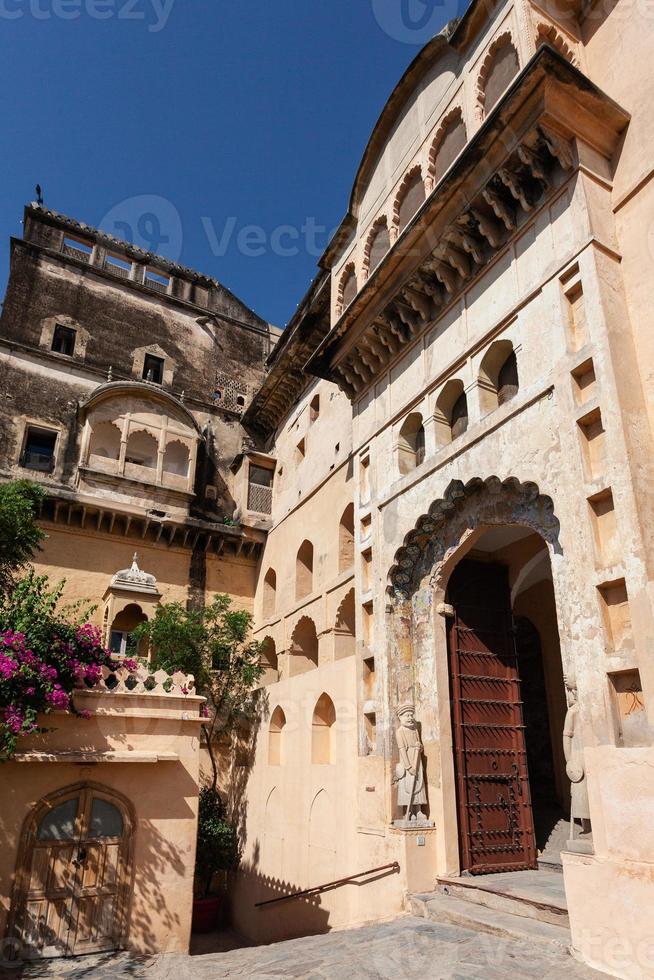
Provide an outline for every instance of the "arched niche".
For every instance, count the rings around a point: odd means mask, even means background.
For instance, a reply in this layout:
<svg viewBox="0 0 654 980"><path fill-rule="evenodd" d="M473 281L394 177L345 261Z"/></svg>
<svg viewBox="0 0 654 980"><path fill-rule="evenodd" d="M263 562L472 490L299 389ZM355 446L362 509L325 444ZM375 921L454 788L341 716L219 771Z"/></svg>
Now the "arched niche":
<svg viewBox="0 0 654 980"><path fill-rule="evenodd" d="M398 460L398 467L400 474L409 473L423 462L425 457L425 433L422 414L418 412L412 412L403 422L399 432L397 448Z"/></svg>
<svg viewBox="0 0 654 980"><path fill-rule="evenodd" d="M350 304L356 295L358 290L356 274L356 268L354 263L348 263L342 273L339 281L338 296L338 307L339 313L343 313Z"/></svg>
<svg viewBox="0 0 654 980"><path fill-rule="evenodd" d="M491 45L481 67L478 80L478 100L483 115L487 116L508 87L513 78L518 74L520 68L518 55L510 32L505 32L496 39Z"/></svg>
<svg viewBox="0 0 654 980"><path fill-rule="evenodd" d="M279 662L274 639L267 635L261 643L260 660L260 665L264 668L259 683L263 686L269 685L275 683L279 680Z"/></svg>
<svg viewBox="0 0 654 980"><path fill-rule="evenodd" d="M265 620L269 620L275 615L276 605L277 575L275 571L271 566L266 573L263 584L263 597L262 601L263 611L263 616Z"/></svg>
<svg viewBox="0 0 654 980"><path fill-rule="evenodd" d="M280 766L284 764L284 729L286 725L286 717L282 708L278 705L274 710L270 718L269 729L268 765Z"/></svg>
<svg viewBox="0 0 654 980"><path fill-rule="evenodd" d="M444 387L437 399L435 415L436 429L436 437L438 445L445 445L451 442L466 431L468 426L468 411L467 398L463 383L460 379L450 379Z"/></svg>
<svg viewBox="0 0 654 980"><path fill-rule="evenodd" d="M289 676L294 676L318 667L319 657L319 643L315 623L308 617L304 616L298 622L291 637L289 664Z"/></svg>
<svg viewBox="0 0 654 980"><path fill-rule="evenodd" d="M350 503L345 509L341 517L339 524L339 538L338 567L339 573L345 571L353 566L354 558L354 504Z"/></svg>
<svg viewBox="0 0 654 980"><path fill-rule="evenodd" d="M465 146L467 141L467 132L461 108L458 107L448 113L439 127L431 147L429 158L428 177L430 189L435 187L448 170Z"/></svg>
<svg viewBox="0 0 654 980"><path fill-rule="evenodd" d="M353 655L356 651L356 630L355 591L353 587L346 594L339 605L336 616L334 631L334 659L338 660Z"/></svg>
<svg viewBox="0 0 654 980"><path fill-rule="evenodd" d="M368 236L364 249L364 269L368 277L376 268L390 249L390 236L387 217L383 215L376 220Z"/></svg>
<svg viewBox="0 0 654 980"><path fill-rule="evenodd" d="M313 590L314 552L313 544L308 540L305 539L298 550L296 557L296 584L295 595L297 601L311 594Z"/></svg>
<svg viewBox="0 0 654 980"><path fill-rule="evenodd" d="M399 235L404 230L425 200L426 194L421 168L417 165L408 172L403 180L395 200L394 209L395 226Z"/></svg>
<svg viewBox="0 0 654 980"><path fill-rule="evenodd" d="M322 693L315 705L312 720L312 733L311 752L312 764L327 765L334 763L333 727L336 720L336 711L332 700L327 693Z"/></svg>
<svg viewBox="0 0 654 980"><path fill-rule="evenodd" d="M508 339L494 342L484 356L480 364L479 375L480 403L482 412L487 413L498 407L517 395L519 388L519 380L517 358L512 342Z"/></svg>

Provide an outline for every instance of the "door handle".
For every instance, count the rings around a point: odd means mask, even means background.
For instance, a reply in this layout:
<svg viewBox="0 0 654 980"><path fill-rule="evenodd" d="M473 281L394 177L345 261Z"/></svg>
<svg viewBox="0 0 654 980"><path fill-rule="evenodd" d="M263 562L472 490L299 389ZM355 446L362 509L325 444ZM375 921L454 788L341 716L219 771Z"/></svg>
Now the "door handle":
<svg viewBox="0 0 654 980"><path fill-rule="evenodd" d="M79 868L83 866L85 862L87 855L87 850L83 847L78 850L77 856L72 862L75 867Z"/></svg>

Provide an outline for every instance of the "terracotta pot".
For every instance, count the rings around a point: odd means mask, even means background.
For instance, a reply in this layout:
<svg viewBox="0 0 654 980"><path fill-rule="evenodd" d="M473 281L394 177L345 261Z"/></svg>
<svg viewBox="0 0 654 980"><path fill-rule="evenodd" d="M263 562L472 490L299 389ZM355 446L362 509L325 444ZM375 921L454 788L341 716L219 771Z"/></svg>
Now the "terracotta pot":
<svg viewBox="0 0 654 980"><path fill-rule="evenodd" d="M223 895L213 895L208 897L193 900L192 925L192 932L202 934L211 932L216 930L220 927L222 915L223 903Z"/></svg>

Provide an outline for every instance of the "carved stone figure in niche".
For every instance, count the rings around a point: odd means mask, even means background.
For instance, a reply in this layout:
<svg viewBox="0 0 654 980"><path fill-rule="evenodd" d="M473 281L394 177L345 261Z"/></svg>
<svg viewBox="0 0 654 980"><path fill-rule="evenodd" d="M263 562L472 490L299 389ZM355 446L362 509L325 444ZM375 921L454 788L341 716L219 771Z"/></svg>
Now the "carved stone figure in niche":
<svg viewBox="0 0 654 980"><path fill-rule="evenodd" d="M398 806L405 808L404 819L398 823L427 823L427 819L422 809L427 800L423 761L423 748L415 717L415 706L411 703L403 703L396 711L400 724L396 732L396 739L399 755L399 761L396 766L395 782L398 788L397 799Z"/></svg>
<svg viewBox="0 0 654 980"><path fill-rule="evenodd" d="M576 821L580 821L581 829L578 840L591 842L591 830L587 783L584 760L580 713L577 698L577 686L575 672L570 668L566 673L564 679L568 697L568 705L563 734L563 744L567 775L571 782L571 843L575 837Z"/></svg>

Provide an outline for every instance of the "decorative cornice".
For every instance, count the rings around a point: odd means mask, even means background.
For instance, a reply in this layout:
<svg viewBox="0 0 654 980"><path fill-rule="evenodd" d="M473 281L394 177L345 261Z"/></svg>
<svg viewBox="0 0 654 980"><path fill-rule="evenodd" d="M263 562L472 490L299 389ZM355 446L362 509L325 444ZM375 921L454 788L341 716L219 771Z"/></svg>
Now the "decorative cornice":
<svg viewBox="0 0 654 980"><path fill-rule="evenodd" d="M585 138L609 156L630 117L548 44L538 50L381 262L306 365L307 370L338 384L353 402L378 378L403 347L411 343L434 322L501 249L508 245L527 215L552 192L557 181L575 165L574 136Z"/></svg>

